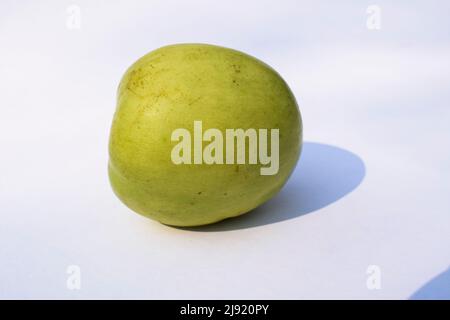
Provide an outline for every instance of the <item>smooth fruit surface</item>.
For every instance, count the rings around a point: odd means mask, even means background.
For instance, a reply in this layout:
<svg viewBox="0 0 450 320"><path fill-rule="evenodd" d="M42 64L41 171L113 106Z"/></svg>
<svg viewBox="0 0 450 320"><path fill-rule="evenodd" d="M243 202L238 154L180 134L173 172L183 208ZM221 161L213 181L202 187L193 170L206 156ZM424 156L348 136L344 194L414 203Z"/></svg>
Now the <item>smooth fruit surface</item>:
<svg viewBox="0 0 450 320"><path fill-rule="evenodd" d="M110 134L109 151L109 176L114 192L129 208L143 215L169 225L180 226L194 226L212 223L248 212L269 199L281 189L294 168L300 154L302 139L302 123L295 98L284 80L268 65L242 52L217 46L202 44L179 44L160 48L145 55L128 69L120 82L117 98L117 106ZM174 164L171 158L171 151L177 143L171 140L171 134L177 127L192 130L194 121L202 121L204 130L216 128L224 132L228 128L279 129L279 169L276 175L260 175L261 164Z"/></svg>

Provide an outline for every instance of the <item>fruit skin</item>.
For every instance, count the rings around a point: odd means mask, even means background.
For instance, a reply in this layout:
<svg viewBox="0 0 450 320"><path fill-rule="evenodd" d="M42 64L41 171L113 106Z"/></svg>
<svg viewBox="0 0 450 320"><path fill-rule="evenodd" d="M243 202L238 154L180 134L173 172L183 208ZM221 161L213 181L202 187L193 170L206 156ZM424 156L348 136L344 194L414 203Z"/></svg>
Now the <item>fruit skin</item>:
<svg viewBox="0 0 450 320"><path fill-rule="evenodd" d="M132 210L167 225L180 226L195 226L209 224L248 212L274 196L283 186L293 170L300 155L302 140L302 122L295 98L284 80L269 66L253 57L235 50L207 44L178 44L160 48L147 54L134 63L125 73L118 88L117 105L110 134L109 151L109 177L114 192ZM195 120L203 120L203 132L210 128L217 128L224 133L227 128L279 129L279 172L275 175L260 175L260 164L187 164L175 165L171 160L171 150L178 143L171 140L172 131L178 128L187 128L193 135L193 124Z"/></svg>

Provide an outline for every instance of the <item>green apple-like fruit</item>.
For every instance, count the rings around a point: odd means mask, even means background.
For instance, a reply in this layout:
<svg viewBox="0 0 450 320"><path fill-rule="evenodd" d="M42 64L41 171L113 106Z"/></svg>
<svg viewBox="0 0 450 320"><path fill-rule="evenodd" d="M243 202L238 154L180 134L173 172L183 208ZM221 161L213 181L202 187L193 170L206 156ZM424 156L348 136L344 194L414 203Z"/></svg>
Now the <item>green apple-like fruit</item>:
<svg viewBox="0 0 450 320"><path fill-rule="evenodd" d="M129 208L143 215L169 225L178 226L195 226L207 224L243 214L257 207L275 195L284 185L294 168L299 157L302 141L302 123L295 97L281 76L269 66L253 57L238 51L218 46L202 44L178 44L160 48L147 54L134 63L125 73L118 88L117 105L110 134L109 153L109 176L114 192ZM244 137L245 157L237 160L239 143L237 137L228 149L227 130L241 129L247 133ZM267 154L275 153L273 160L279 160L275 169L268 173L261 172L270 165L263 161L263 133L267 133ZM203 151L216 159L213 163L202 160ZM179 129L191 133L192 137L173 135ZM216 148L207 149L211 142L216 142ZM174 154L186 160L182 162L173 158ZM250 148L252 138L259 142ZM185 148L176 149L182 141ZM248 130L255 130L253 137ZM215 134L206 136L208 131Z"/></svg>

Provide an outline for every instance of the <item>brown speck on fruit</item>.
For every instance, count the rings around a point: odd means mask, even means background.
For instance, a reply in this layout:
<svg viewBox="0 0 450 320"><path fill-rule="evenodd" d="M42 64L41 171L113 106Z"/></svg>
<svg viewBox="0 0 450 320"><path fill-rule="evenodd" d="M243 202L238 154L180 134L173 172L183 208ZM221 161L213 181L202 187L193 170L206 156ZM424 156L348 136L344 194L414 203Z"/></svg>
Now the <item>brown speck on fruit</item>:
<svg viewBox="0 0 450 320"><path fill-rule="evenodd" d="M189 107L190 106L199 101L202 97L199 97L195 99L188 103Z"/></svg>
<svg viewBox="0 0 450 320"><path fill-rule="evenodd" d="M201 191L196 194L200 195L202 194L202 193Z"/></svg>
<svg viewBox="0 0 450 320"><path fill-rule="evenodd" d="M241 72L240 67L241 66L237 65L233 64L232 66L234 70L236 73L240 73Z"/></svg>

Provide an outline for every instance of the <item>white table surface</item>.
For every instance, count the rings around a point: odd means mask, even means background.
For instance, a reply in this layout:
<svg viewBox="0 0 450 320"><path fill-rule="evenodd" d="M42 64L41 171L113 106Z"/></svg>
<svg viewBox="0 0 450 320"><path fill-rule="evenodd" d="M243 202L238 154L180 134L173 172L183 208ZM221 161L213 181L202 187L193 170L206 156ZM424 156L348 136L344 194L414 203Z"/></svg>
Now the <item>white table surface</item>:
<svg viewBox="0 0 450 320"><path fill-rule="evenodd" d="M243 299L359 298L366 299L450 298L450 89L449 1L377 1L381 14L381 30L371 30L366 27L368 1L331 2L267 1L87 1L6 1L0 3L0 162L2 169L0 186L0 298L58 298ZM218 44L247 52L272 65L287 81L297 97L304 120L304 151L295 173L279 195L252 214L210 227L186 230L168 227L140 216L127 209L112 193L107 177L107 144L117 85L125 69L139 57L160 46L180 42L198 42ZM80 267L81 289L69 290L67 268L72 265ZM379 269L380 289L367 287L368 267L374 265ZM67 25L70 4L81 10L79 30Z"/></svg>

